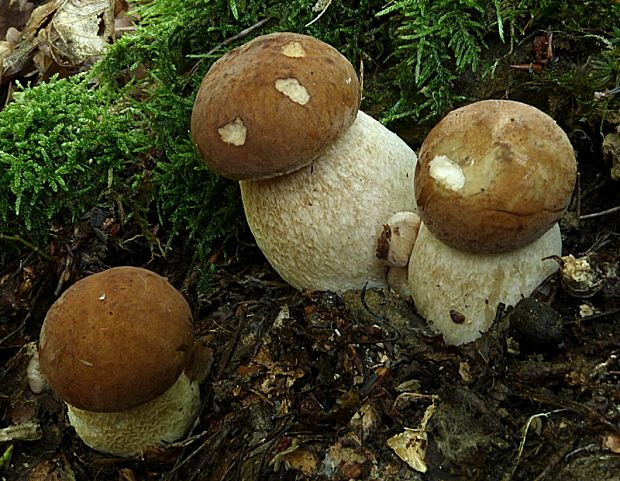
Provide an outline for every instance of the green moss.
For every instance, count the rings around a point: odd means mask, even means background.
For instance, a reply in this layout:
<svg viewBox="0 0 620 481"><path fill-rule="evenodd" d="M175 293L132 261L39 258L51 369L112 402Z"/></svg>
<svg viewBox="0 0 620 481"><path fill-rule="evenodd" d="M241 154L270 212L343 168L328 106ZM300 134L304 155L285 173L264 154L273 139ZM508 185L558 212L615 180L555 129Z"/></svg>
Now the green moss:
<svg viewBox="0 0 620 481"><path fill-rule="evenodd" d="M140 176L139 159L148 146L148 138L138 110L128 106L121 108L116 102L116 93L106 88L91 88L81 75L69 79L55 80L15 94L15 100L4 109L0 118L0 233L17 235L39 244L46 242L52 223L71 223L87 209L96 204L111 204L115 196L124 195L129 186L137 183Z"/></svg>

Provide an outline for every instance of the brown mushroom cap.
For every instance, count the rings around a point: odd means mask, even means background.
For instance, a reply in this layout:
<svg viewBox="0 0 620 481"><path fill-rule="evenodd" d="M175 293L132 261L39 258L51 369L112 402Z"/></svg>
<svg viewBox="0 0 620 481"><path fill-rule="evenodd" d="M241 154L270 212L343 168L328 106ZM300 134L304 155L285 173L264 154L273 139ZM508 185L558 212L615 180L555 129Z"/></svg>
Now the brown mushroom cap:
<svg viewBox="0 0 620 481"><path fill-rule="evenodd" d="M532 106L509 100L484 100L452 111L430 131L421 148L415 176L416 199L422 220L433 235L451 247L472 253L498 253L512 250L530 243L547 231L562 215L570 201L576 178L576 163L573 149L567 136L551 117Z"/></svg>
<svg viewBox="0 0 620 481"><path fill-rule="evenodd" d="M189 360L193 337L193 328L190 308L184 298L165 278L145 269L133 267L116 267L87 277L72 285L49 309L41 330L39 349L41 371L47 376L51 388L68 404L87 411L108 412L120 411L140 405L160 395L175 383Z"/></svg>
<svg viewBox="0 0 620 481"><path fill-rule="evenodd" d="M192 137L207 165L218 174L236 180L249 180L267 178L291 172L311 163L354 121L360 102L360 86L355 71L349 61L334 48L316 38L294 33L275 33L258 37L246 44L230 51L214 63L202 82L195 101L191 122Z"/></svg>

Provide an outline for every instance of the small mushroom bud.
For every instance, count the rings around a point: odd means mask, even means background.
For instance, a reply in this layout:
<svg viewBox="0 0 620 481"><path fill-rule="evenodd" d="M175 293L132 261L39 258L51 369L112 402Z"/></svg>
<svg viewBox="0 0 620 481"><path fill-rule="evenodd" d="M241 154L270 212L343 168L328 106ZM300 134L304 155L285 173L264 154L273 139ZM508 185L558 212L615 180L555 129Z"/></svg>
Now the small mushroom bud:
<svg viewBox="0 0 620 481"><path fill-rule="evenodd" d="M39 394L48 389L47 379L40 369L38 349L37 351L34 347L34 351L30 360L27 366L27 377L29 386L32 392L36 394Z"/></svg>
<svg viewBox="0 0 620 481"><path fill-rule="evenodd" d="M403 267L407 266L418 232L420 225L420 219L418 215L412 212L397 212L391 216L383 227L381 234L379 235L376 252L377 258L386 265L394 267Z"/></svg>

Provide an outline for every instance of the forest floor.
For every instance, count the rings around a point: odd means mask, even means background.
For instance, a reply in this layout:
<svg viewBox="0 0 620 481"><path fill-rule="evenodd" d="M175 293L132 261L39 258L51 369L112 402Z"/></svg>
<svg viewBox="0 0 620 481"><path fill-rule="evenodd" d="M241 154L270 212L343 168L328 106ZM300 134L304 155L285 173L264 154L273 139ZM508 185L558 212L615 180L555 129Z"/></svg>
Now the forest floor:
<svg viewBox="0 0 620 481"><path fill-rule="evenodd" d="M536 302L500 308L494 326L474 342L459 347L447 346L416 313L415 306L385 291L349 291L340 296L327 292L296 292L279 278L250 240L233 259L214 254L211 288L197 298L193 306L196 338L206 346L205 366L209 373L202 387L203 409L187 437L169 446L153 448L137 459L118 459L88 449L69 426L64 405L49 389L37 395L29 387L27 372L45 312L68 281L90 274L94 265L142 264L148 253L113 250L115 231L104 210L94 209L74 225L57 228L79 264L56 265L31 251L1 267L0 281L0 478L12 481L127 481L338 480L620 481L620 212L620 186L610 175L610 159L603 156L596 126L579 124L582 106L566 107L562 94L544 93L546 106L562 105L555 120L566 128L577 152L580 177L573 201L561 223L565 253L589 260L596 280L587 294L561 282L559 274L547 280L534 295ZM193 283L186 276L187 260L171 256L148 265L182 290ZM518 322L532 312L536 321L551 311L560 325ZM399 125L405 138L408 125ZM100 236L103 225L112 229Z"/></svg>

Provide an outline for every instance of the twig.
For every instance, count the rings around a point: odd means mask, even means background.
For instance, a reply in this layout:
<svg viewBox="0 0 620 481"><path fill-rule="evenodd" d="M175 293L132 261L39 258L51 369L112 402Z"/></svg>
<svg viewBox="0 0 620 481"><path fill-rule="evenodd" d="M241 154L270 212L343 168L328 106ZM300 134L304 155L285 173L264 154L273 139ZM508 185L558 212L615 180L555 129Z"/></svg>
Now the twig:
<svg viewBox="0 0 620 481"><path fill-rule="evenodd" d="M547 461L547 465L533 481L541 481L547 477L556 467L561 460L567 455L572 447L573 446L569 445L563 447L558 451L551 456Z"/></svg>
<svg viewBox="0 0 620 481"><path fill-rule="evenodd" d="M618 93L620 93L620 86L618 86L610 90L608 89L607 89L603 91L599 92L600 91L594 92L594 99L595 101L599 101L605 99L614 95Z"/></svg>
<svg viewBox="0 0 620 481"><path fill-rule="evenodd" d="M250 34L256 30L261 28L273 19L275 17L269 16L262 19L256 23L251 26L228 38L219 43L205 54L202 58L199 59L189 72L189 76L191 76L201 64L205 58L212 55L220 49L225 46L226 46L235 41L245 37Z"/></svg>
<svg viewBox="0 0 620 481"><path fill-rule="evenodd" d="M331 5L332 1L333 0L327 0L327 2L322 5L320 4L324 3L319 0L313 9L313 10L317 9L317 5L319 10L320 8L320 13L311 21L305 25L305 27L309 27L310 26L319 20L327 10L330 5Z"/></svg>
<svg viewBox="0 0 620 481"><path fill-rule="evenodd" d="M41 249L35 245L24 239L18 236L15 236L3 234L0 233L0 240L5 240L20 243L27 247L39 255L46 260L50 262L56 262L57 260L56 258L46 253Z"/></svg>
<svg viewBox="0 0 620 481"><path fill-rule="evenodd" d="M221 359L220 364L218 371L215 376L216 380L222 379L225 371L230 366L228 366L236 350L238 345L241 338L241 334L245 325L244 319L239 316L235 316L238 320L238 324L233 335L230 343Z"/></svg>
<svg viewBox="0 0 620 481"><path fill-rule="evenodd" d="M54 291L54 296L58 297L64 285L65 279L69 279L70 275L70 271L73 263L73 257L70 250L65 259L65 265L63 271L59 276L57 285Z"/></svg>
<svg viewBox="0 0 620 481"><path fill-rule="evenodd" d="M531 424L534 420L542 417L547 418L551 415L560 412L566 411L567 410L562 408L546 412L540 413L535 414L529 417L525 425L522 430L522 437L518 447L517 456L516 460L514 461L512 469L508 472L508 476L507 480L512 480L521 461L529 429Z"/></svg>
<svg viewBox="0 0 620 481"><path fill-rule="evenodd" d="M36 422L31 420L20 424L0 429L0 443L20 441L33 441L41 439L42 435L41 426Z"/></svg>
<svg viewBox="0 0 620 481"><path fill-rule="evenodd" d="M373 312L368 305L366 300L366 296L367 292L368 282L366 282L363 287L360 294L360 298L362 305L367 312L373 317L380 320L384 320L384 317Z"/></svg>
<svg viewBox="0 0 620 481"><path fill-rule="evenodd" d="M274 18L271 15L262 19L253 25L243 30L231 37L230 37L219 43L213 48L207 52L206 57L213 54L222 47L228 45L233 42L240 39L245 37L253 32L258 29L262 28L266 24Z"/></svg>
<svg viewBox="0 0 620 481"><path fill-rule="evenodd" d="M170 481L175 473L187 464L197 455L202 451L206 449L212 449L214 444L209 444L206 442L202 442L199 446L186 456L182 455L177 458L175 464L164 479L166 481ZM212 441L214 437L221 439L225 438L230 431L230 427L225 427L216 436L211 436L210 440ZM188 444L193 443L197 440L200 440L206 437L206 431L190 438Z"/></svg>
<svg viewBox="0 0 620 481"><path fill-rule="evenodd" d="M616 308L607 311L598 313L583 317L583 318L564 322L566 325L575 324L580 324L580 323L592 321L604 318L620 313L620 308Z"/></svg>
<svg viewBox="0 0 620 481"><path fill-rule="evenodd" d="M577 197L576 202L576 209L577 219L580 220L581 218L581 176L580 172L577 172L576 185L576 193Z"/></svg>
<svg viewBox="0 0 620 481"><path fill-rule="evenodd" d="M604 211L583 215L579 217L579 220L594 218L606 215L617 212L620 212L620 206L616 206L616 207L611 208Z"/></svg>

